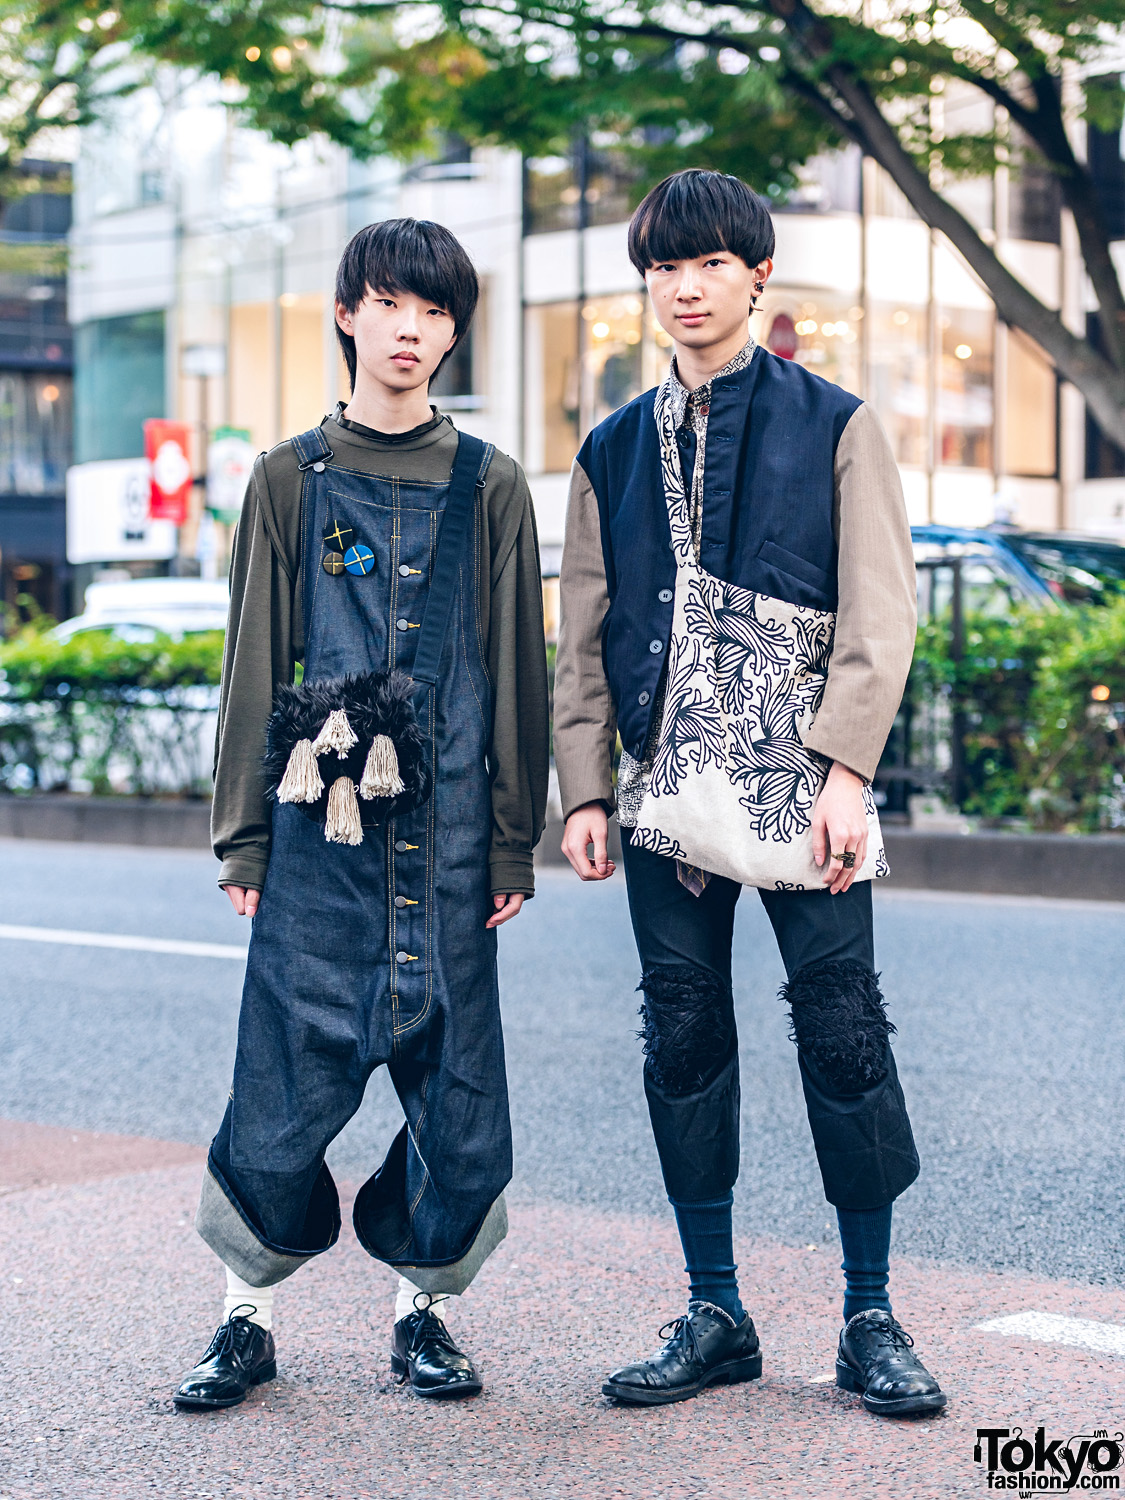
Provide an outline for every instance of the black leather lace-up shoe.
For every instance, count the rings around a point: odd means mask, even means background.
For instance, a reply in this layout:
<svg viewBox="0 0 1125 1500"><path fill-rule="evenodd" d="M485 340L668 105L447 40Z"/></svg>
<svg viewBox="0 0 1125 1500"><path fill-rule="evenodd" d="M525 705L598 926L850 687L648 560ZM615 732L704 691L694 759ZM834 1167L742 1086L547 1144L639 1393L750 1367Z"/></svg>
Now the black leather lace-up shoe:
<svg viewBox="0 0 1125 1500"><path fill-rule="evenodd" d="M185 1410L206 1410L230 1407L242 1402L250 1388L276 1378L276 1352L272 1333L251 1322L236 1309L217 1330L204 1356L183 1380L173 1397L176 1407Z"/></svg>
<svg viewBox="0 0 1125 1500"><path fill-rule="evenodd" d="M394 1324L391 1358L392 1371L402 1379L409 1379L413 1391L420 1397L454 1399L475 1396L481 1392L482 1382L470 1359L457 1348L442 1319L426 1308L408 1314Z"/></svg>
<svg viewBox="0 0 1125 1500"><path fill-rule="evenodd" d="M836 1364L836 1383L838 1387L862 1395L864 1407L875 1414L892 1416L931 1413L941 1410L946 1404L946 1397L937 1383L913 1352L913 1339L887 1311L876 1309L855 1314L842 1330Z"/></svg>
<svg viewBox="0 0 1125 1500"><path fill-rule="evenodd" d="M613 1372L602 1388L603 1394L626 1404L647 1405L669 1404L691 1398L713 1383L738 1383L761 1377L762 1355L753 1322L748 1313L737 1326L729 1315L711 1303L691 1302L687 1314L664 1325L658 1335L666 1341L657 1354Z"/></svg>

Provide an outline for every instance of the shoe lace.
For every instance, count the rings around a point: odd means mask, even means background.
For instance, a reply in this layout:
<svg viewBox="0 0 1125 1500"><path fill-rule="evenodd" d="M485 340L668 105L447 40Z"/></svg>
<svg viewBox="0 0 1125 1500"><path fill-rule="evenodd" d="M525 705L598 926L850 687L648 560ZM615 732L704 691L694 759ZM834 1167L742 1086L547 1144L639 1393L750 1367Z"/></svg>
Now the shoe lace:
<svg viewBox="0 0 1125 1500"><path fill-rule="evenodd" d="M913 1348L914 1342L913 1337L893 1319L886 1322L875 1325L873 1331L881 1340L893 1348L907 1350Z"/></svg>
<svg viewBox="0 0 1125 1500"><path fill-rule="evenodd" d="M425 1292L418 1292L414 1298L415 1311L420 1315L411 1332L410 1343L411 1352L415 1351L422 1341L435 1342L454 1353L459 1352L443 1320L433 1310L434 1305L447 1299L443 1296L432 1296ZM424 1302L419 1306L419 1298L425 1298Z"/></svg>
<svg viewBox="0 0 1125 1500"><path fill-rule="evenodd" d="M242 1335L250 1325L250 1320L243 1312L252 1313L258 1311L254 1304L241 1304L231 1311L224 1323L220 1325L215 1334L208 1352L208 1357L225 1355L234 1352L236 1336Z"/></svg>
<svg viewBox="0 0 1125 1500"><path fill-rule="evenodd" d="M686 1315L681 1315L667 1322L659 1329L658 1336L668 1344L677 1344L694 1359L702 1358L697 1334L690 1317Z"/></svg>

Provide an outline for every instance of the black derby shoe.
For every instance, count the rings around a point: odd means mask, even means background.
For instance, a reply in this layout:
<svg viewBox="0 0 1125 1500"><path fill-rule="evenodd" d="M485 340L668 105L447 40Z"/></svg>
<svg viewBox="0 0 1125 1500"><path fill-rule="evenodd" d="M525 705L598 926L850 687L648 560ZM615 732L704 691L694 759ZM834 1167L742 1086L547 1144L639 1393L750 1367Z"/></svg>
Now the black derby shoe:
<svg viewBox="0 0 1125 1500"><path fill-rule="evenodd" d="M946 1404L946 1397L935 1380L912 1351L913 1339L887 1311L876 1309L862 1312L852 1317L841 1333L836 1364L837 1387L863 1395L863 1405L873 1413L892 1417L939 1412Z"/></svg>
<svg viewBox="0 0 1125 1500"><path fill-rule="evenodd" d="M670 1321L659 1332L667 1340L656 1354L612 1373L602 1388L603 1394L624 1403L638 1405L662 1405L689 1399L713 1383L736 1383L760 1378L762 1367L760 1345L751 1317L747 1314L737 1326L729 1315L710 1303L691 1302L686 1316Z"/></svg>
<svg viewBox="0 0 1125 1500"><path fill-rule="evenodd" d="M220 1325L203 1357L184 1379L172 1398L181 1410L209 1410L230 1407L242 1402L250 1388L276 1378L276 1350L271 1332L235 1313Z"/></svg>
<svg viewBox="0 0 1125 1500"><path fill-rule="evenodd" d="M482 1382L470 1359L458 1349L442 1320L429 1310L412 1312L394 1324L391 1358L392 1371L402 1379L408 1378L415 1394L425 1398L456 1399L478 1395L482 1388Z"/></svg>

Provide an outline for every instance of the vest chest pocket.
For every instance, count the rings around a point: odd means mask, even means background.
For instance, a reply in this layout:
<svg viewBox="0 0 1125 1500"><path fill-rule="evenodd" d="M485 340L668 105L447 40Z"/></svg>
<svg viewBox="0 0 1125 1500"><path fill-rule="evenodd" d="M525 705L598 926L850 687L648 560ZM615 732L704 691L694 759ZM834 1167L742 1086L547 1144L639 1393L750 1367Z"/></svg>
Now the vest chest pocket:
<svg viewBox="0 0 1125 1500"><path fill-rule="evenodd" d="M757 556L760 561L771 568L790 577L807 588L811 588L827 599L833 595L833 579L827 571L767 539L758 550Z"/></svg>

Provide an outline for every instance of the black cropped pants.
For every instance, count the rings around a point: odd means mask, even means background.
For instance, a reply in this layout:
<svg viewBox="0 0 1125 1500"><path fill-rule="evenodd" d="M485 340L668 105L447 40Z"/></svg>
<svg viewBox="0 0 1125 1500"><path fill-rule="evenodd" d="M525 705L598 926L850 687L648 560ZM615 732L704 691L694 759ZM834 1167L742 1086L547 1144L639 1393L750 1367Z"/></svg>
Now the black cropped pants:
<svg viewBox="0 0 1125 1500"><path fill-rule="evenodd" d="M889 1038L892 1032L874 970L871 884L857 881L847 892L759 890L788 978L782 996L788 1001L806 1104L827 1200L841 1209L870 1209L888 1204L915 1180L920 1168ZM677 1202L713 1201L730 1191L738 1176L740 1085L732 984L732 945L735 908L743 887L715 875L698 898L679 883L674 860L631 846L629 830L623 830L623 855L632 923L642 966L644 1079L652 1125L668 1195Z"/></svg>

